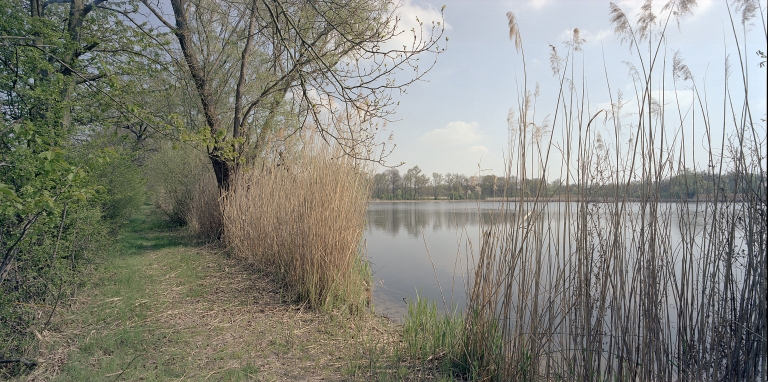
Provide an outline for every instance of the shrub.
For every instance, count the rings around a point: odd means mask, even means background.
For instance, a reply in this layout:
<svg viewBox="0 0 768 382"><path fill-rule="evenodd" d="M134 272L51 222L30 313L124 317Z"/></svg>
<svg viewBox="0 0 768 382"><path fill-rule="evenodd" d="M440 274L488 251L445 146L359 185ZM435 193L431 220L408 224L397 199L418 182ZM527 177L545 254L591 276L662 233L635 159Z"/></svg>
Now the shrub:
<svg viewBox="0 0 768 382"><path fill-rule="evenodd" d="M217 186L215 176L212 171L209 171L200 178L194 189L191 200L186 212L185 219L196 237L206 242L212 242L220 239L223 232L223 217L220 202L220 192Z"/></svg>
<svg viewBox="0 0 768 382"><path fill-rule="evenodd" d="M84 281L82 277L102 254L109 250L109 231L111 227L102 220L101 206L92 201L86 202L72 200L61 211L44 214L21 243L17 255L0 286L0 339L0 359L35 358L37 351L37 340L35 333L44 330L52 313L69 299ZM8 364L6 369L0 369L0 376L22 371L22 364Z"/></svg>

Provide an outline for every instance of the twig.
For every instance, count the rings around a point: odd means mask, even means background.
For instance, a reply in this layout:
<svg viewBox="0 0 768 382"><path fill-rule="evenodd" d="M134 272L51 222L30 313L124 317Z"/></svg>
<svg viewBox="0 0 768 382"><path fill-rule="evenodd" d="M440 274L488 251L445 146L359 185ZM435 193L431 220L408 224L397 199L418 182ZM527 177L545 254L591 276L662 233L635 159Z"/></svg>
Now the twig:
<svg viewBox="0 0 768 382"><path fill-rule="evenodd" d="M60 280L59 289L58 294L57 292L57 297L50 313L43 327L44 331L47 328L58 305L61 299L63 284L64 281L62 276L62 279Z"/></svg>
<svg viewBox="0 0 768 382"><path fill-rule="evenodd" d="M126 371L130 368L130 366L139 355L140 354L136 354L126 366L117 376L113 381L114 382L118 381L120 378L124 373Z"/></svg>

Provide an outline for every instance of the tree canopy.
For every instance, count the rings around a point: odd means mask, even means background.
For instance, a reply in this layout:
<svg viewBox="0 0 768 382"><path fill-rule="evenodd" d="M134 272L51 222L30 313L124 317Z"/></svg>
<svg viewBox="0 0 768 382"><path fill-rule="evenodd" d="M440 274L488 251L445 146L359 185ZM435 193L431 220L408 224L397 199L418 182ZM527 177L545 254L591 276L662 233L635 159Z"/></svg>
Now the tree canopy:
<svg viewBox="0 0 768 382"><path fill-rule="evenodd" d="M304 128L316 129L325 140L338 143L347 155L376 160L375 144L376 122L389 117L397 104L391 94L418 80L432 67L441 48L438 43L443 31L443 22L408 32L399 31L397 5L387 1L349 0L340 1L256 0L241 2L202 0L171 0L171 15L160 1L142 0L144 7L176 37L184 68L194 86L206 130L204 138L220 189L227 189L232 175L241 165L253 162L259 156L278 153L284 140ZM394 46L404 33L413 34L405 45ZM424 53L433 53L426 65L420 65L419 60Z"/></svg>

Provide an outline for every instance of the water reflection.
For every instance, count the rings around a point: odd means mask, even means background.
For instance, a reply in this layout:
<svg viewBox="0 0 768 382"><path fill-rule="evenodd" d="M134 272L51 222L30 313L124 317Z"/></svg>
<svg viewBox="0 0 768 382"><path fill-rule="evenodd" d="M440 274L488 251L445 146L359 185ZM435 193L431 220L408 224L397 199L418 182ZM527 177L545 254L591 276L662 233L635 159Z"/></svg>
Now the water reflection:
<svg viewBox="0 0 768 382"><path fill-rule="evenodd" d="M466 225L479 225L479 217L477 203L465 202L378 202L371 204L368 213L368 230L383 231L397 237L402 231L410 237L421 237L421 232L428 230L434 232L443 230L460 228Z"/></svg>
<svg viewBox="0 0 768 382"><path fill-rule="evenodd" d="M370 204L365 234L367 251L374 274L374 303L376 311L400 322L406 312L405 300L415 297L416 293L438 303L441 308L453 306L460 309L465 306L465 286L470 272L466 267L473 262L472 254L478 252L480 226L500 221L500 202L459 201L455 202L441 201L433 202L421 201L417 202L375 202ZM557 258L544 257L545 264L566 261L572 252L570 236L574 235L572 225L579 207L576 203L548 203L540 206L537 211L547 224L542 241L545 252L559 254ZM675 259L683 244L691 240L684 240L681 230L689 237L699 237L701 214L696 206L661 203L658 207L659 211L669 217L662 222L670 225L666 242ZM634 233L640 229L640 209L638 204L628 204L623 211L628 217L621 220L624 241L631 245ZM596 236L608 230L611 220L608 216L609 204L590 204L590 216L600 218L590 220L589 225ZM516 209L513 202L507 209L507 219L513 219ZM530 208L522 208L523 215L532 212Z"/></svg>
<svg viewBox="0 0 768 382"><path fill-rule="evenodd" d="M372 202L368 212L368 230L384 231L394 236L400 235L402 229L410 237L421 237L422 231L438 232L448 229L460 229L466 227L479 227L480 223L487 224L499 221L499 213L502 202L463 201L453 202L442 201L428 202L421 201L419 202ZM510 219L514 218L514 211L510 211L506 218Z"/></svg>
<svg viewBox="0 0 768 382"><path fill-rule="evenodd" d="M406 310L405 300L415 297L416 293L438 303L443 308L452 306L461 308L465 305L466 259L472 252L472 247L478 244L480 221L488 219L498 206L493 203L475 202L375 202L370 204L365 235L367 250L374 274L374 304L377 312L401 322Z"/></svg>

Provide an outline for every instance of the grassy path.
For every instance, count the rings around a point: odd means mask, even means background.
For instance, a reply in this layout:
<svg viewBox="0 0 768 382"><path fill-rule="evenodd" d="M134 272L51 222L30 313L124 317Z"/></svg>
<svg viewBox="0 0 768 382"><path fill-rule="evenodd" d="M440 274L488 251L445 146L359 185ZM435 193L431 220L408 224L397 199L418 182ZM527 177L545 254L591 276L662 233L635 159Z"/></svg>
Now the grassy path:
<svg viewBox="0 0 768 382"><path fill-rule="evenodd" d="M121 245L93 274L93 280L70 303L55 314L50 329L38 334L41 340L40 366L25 379L34 380L314 380L364 380L382 373L385 379L402 379L409 372L381 359L382 354L389 354L399 336L397 327L375 316L353 317L340 313L317 313L284 301L273 283L211 249L186 244L182 232L164 230L159 222L145 217L133 220L120 239ZM384 364L388 371L376 370Z"/></svg>

